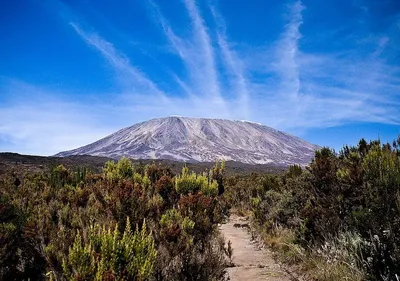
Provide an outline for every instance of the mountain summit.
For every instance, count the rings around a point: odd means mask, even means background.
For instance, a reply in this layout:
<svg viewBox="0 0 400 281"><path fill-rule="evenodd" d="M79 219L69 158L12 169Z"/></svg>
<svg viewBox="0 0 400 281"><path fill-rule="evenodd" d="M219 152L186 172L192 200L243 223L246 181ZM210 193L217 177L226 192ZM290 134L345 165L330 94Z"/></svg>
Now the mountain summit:
<svg viewBox="0 0 400 281"><path fill-rule="evenodd" d="M309 163L314 155L315 150L320 148L299 138L263 125L247 121L234 121L219 119L191 118L172 116L174 117L159 118L136 124L130 127L125 128L93 143L73 150L58 153L56 156L85 155L103 156L117 158L124 156L137 159L165 159L192 162L212 162L220 159L252 164L269 164L284 165L297 164L304 165Z"/></svg>

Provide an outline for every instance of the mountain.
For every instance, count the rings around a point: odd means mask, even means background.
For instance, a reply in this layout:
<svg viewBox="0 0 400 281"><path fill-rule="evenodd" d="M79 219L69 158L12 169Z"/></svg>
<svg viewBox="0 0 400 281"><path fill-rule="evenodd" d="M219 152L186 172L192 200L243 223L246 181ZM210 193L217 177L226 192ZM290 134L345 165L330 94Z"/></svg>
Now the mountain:
<svg viewBox="0 0 400 281"><path fill-rule="evenodd" d="M210 162L220 159L235 161L251 164L266 164L285 165L296 164L305 165L309 163L314 155L314 151L319 147L299 138L260 124L246 121L234 121L219 119L193 118L178 117L159 118L136 124L130 127L125 128L93 143L73 150L58 153L56 156L87 155L102 156L113 158L119 158L123 156L138 159L165 159L190 162Z"/></svg>

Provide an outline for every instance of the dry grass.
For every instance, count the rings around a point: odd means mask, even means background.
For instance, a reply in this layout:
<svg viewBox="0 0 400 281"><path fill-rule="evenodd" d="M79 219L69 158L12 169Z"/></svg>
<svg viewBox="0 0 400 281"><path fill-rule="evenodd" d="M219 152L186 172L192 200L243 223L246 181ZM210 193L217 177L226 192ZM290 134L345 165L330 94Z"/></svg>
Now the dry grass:
<svg viewBox="0 0 400 281"><path fill-rule="evenodd" d="M269 246L272 250L276 252L279 260L285 263L290 265L297 264L303 261L305 257L305 252L303 248L299 245L294 242L296 242L296 238L295 234L292 230L278 226L274 228L274 230L269 233L264 233L263 237L265 244Z"/></svg>
<svg viewBox="0 0 400 281"><path fill-rule="evenodd" d="M304 268L308 275L312 280L325 281L332 281L345 280L360 281L364 280L364 274L350 265L343 261L342 262L336 261L331 263L327 263L325 259L318 256L314 254L310 254L305 260L302 264L302 268Z"/></svg>
<svg viewBox="0 0 400 281"><path fill-rule="evenodd" d="M349 257L354 257L352 248L346 249L349 245L344 245L342 241L338 239L334 241L332 246L328 252L326 249L322 253L321 249L314 249L306 250L296 243L296 236L294 231L277 225L272 231L267 232L258 227L255 231L261 234L263 241L269 248L273 250L278 260L289 266L295 266L301 269L302 273L310 280L327 281L334 281L345 280L360 281L364 280L365 276L363 272L356 268L355 264L350 264ZM336 252L331 251L332 247ZM336 253L340 251L340 256Z"/></svg>

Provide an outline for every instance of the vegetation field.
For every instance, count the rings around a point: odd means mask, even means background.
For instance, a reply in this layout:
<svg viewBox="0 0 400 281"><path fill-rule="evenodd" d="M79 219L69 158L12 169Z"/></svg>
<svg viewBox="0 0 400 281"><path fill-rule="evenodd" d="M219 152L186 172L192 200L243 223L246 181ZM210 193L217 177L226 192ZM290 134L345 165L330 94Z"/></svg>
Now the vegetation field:
<svg viewBox="0 0 400 281"><path fill-rule="evenodd" d="M231 211L252 218L251 232L274 250L277 259L296 269L303 278L311 280L400 280L400 138L392 144L382 144L378 141L367 142L362 139L356 147L344 147L338 154L327 148L320 149L308 167L292 166L285 171L276 167L267 171L259 167L252 171L242 166L236 171L223 163L195 165L171 163L135 162L125 158L115 162L109 159L86 156L67 158L28 157L15 154L0 154L0 280L223 280L227 278L226 269L231 263L232 249L218 231L218 225L224 222Z"/></svg>

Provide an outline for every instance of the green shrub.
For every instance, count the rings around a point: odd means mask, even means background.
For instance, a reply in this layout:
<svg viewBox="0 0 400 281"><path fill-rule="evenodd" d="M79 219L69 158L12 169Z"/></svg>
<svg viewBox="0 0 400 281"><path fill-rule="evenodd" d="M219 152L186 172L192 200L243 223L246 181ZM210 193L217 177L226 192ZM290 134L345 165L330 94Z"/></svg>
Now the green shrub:
<svg viewBox="0 0 400 281"><path fill-rule="evenodd" d="M65 277L69 280L104 280L105 276L110 280L148 280L152 275L157 253L152 235L147 230L146 223L143 223L142 230L132 232L128 217L123 235L120 234L117 226L113 230L110 228L102 227L98 224L94 224L89 228L86 239L83 239L79 231L77 234L73 246L70 248L68 256L63 262L63 272Z"/></svg>
<svg viewBox="0 0 400 281"><path fill-rule="evenodd" d="M207 176L202 175L198 175L194 172L189 174L188 168L185 166L182 170L182 174L175 177L175 187L178 194L185 194L194 193L199 191L206 195L210 196L214 196L218 195L218 182Z"/></svg>

